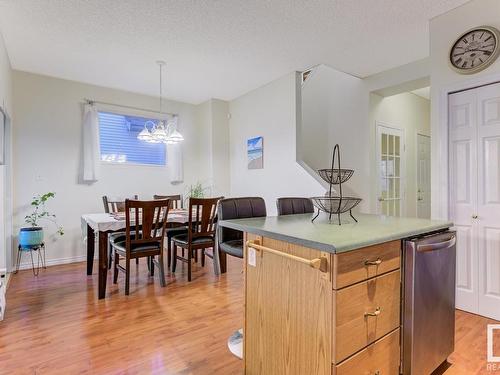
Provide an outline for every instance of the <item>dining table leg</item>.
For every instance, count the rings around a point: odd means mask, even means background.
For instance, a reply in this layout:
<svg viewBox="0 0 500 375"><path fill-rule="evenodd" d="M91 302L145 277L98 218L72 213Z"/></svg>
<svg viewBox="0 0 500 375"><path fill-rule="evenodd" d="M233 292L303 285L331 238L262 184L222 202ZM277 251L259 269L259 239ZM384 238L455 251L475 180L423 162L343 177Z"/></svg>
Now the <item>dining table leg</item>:
<svg viewBox="0 0 500 375"><path fill-rule="evenodd" d="M99 263L98 286L98 298L101 299L105 298L108 266L108 248L107 244L108 240L108 233L103 231L99 231Z"/></svg>
<svg viewBox="0 0 500 375"><path fill-rule="evenodd" d="M95 250L95 234L93 228L91 228L87 223L87 275L92 275L93 271L93 265Z"/></svg>

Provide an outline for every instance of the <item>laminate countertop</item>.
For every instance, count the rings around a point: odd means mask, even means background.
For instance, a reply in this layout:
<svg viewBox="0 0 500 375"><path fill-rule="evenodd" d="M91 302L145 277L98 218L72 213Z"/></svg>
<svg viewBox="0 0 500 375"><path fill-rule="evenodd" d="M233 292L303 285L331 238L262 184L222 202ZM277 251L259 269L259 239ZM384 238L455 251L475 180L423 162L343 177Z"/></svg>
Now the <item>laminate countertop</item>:
<svg viewBox="0 0 500 375"><path fill-rule="evenodd" d="M311 223L313 215L308 214L228 220L221 220L218 225L225 227L303 246L331 253L339 253L394 240L407 238L446 229L452 226L453 222L413 218L390 217L381 215L356 214L357 223L347 215L342 215L342 225L338 225L336 217L332 217L331 223L323 214Z"/></svg>

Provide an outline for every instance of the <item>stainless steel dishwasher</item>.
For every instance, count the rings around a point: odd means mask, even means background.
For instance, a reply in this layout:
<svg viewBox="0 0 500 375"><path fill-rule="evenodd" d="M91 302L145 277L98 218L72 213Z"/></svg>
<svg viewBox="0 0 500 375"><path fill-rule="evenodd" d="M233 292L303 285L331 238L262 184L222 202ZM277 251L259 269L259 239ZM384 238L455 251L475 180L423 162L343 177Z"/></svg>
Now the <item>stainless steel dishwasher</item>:
<svg viewBox="0 0 500 375"><path fill-rule="evenodd" d="M454 350L455 316L456 235L454 231L447 231L421 237L413 238L404 241L403 262L404 271L402 320L403 324L402 339L402 369L404 375L428 375L443 363Z"/></svg>

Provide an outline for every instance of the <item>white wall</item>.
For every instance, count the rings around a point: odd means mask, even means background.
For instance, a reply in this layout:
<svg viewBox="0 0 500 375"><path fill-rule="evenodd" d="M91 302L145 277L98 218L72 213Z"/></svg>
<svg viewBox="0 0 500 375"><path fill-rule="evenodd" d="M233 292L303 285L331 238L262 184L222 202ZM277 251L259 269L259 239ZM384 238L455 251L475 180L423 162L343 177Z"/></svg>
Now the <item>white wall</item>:
<svg viewBox="0 0 500 375"><path fill-rule="evenodd" d="M432 165L432 218L448 218L448 166L447 129L447 101L446 92L463 89L495 81L500 81L500 59L483 71L471 76L461 75L453 71L448 64L448 53L455 40L464 32L471 28L483 25L490 25L500 29L500 0L474 0L465 4L431 20L430 25L431 90L431 116L432 150L433 160L437 160Z"/></svg>
<svg viewBox="0 0 500 375"><path fill-rule="evenodd" d="M368 149L369 139L366 124L368 120L368 96L362 80L324 65L320 65L314 69L302 86L301 94L302 114L299 124L299 138L298 143L300 159L311 168L313 174L316 169L331 168L332 152L333 148L338 142L341 150L341 167L355 170L353 177L343 186L344 194L362 198L359 209L365 212L369 210L371 197L369 187L369 156L367 152L359 152Z"/></svg>
<svg viewBox="0 0 500 375"><path fill-rule="evenodd" d="M297 98L296 73L291 73L262 87L252 91L230 102L229 109L231 116L229 123L231 192L231 196L262 196L266 202L268 215L276 215L276 198L283 196L302 196L307 197L324 194L324 188L296 162L296 144ZM247 139L257 136L264 136L264 169L247 170Z"/></svg>
<svg viewBox="0 0 500 375"><path fill-rule="evenodd" d="M376 122L382 122L391 127L403 130L406 144L404 171L404 184L406 193L403 216L416 217L417 187L417 134L421 134L430 136L430 101L411 93L403 93L401 94L385 97L375 94L370 94L370 114L369 118L370 146L370 154L371 166L370 170L371 180L371 196L376 197L378 193L377 190L378 178L377 174L376 139ZM372 199L370 208L371 212L376 212L377 200Z"/></svg>
<svg viewBox="0 0 500 375"><path fill-rule="evenodd" d="M12 223L11 218L11 189L12 191L10 165L11 161L10 152L11 148L10 141L10 137L12 121L6 130L5 159L6 164L0 166L0 195L2 198L0 202L0 274L4 273L8 269L7 264L10 263ZM2 36L0 33L0 106L8 113L11 118L13 117L12 82L12 72L10 63Z"/></svg>
<svg viewBox="0 0 500 375"><path fill-rule="evenodd" d="M169 181L168 168L140 166L114 165L102 165L100 181L91 185L78 184L78 178L81 150L82 103L85 98L156 110L158 105L157 98L38 75L14 71L14 112L16 116L16 125L14 137L14 185L15 189L14 204L15 231L22 225L31 198L34 194L55 191L58 195L48 206L58 217L66 232L64 236L53 240L54 227L47 225L47 232L52 235L47 244L47 259L52 263L73 259L84 259L85 255L81 234L80 216L85 213L103 212L101 195L126 196L137 194L143 199L151 198L153 194L185 193L186 185L199 181L204 182L209 180L211 175L208 151L204 147L203 130L197 120L197 107L192 105L167 100L164 106L165 111L179 114L179 129L186 139L183 145L184 169L184 184L172 185Z"/></svg>

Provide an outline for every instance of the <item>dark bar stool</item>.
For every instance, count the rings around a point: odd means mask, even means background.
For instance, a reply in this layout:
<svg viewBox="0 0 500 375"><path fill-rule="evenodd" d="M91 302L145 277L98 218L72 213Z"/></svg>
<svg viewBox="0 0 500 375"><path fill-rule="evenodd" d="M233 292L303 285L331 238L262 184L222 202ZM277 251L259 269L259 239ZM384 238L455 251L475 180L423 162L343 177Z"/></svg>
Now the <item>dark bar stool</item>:
<svg viewBox="0 0 500 375"><path fill-rule="evenodd" d="M259 197L242 197L238 198L231 198L223 199L219 202L218 211L218 220L225 220L258 217L263 217L267 216L265 200ZM221 273L227 272L227 254L243 259L243 233L234 229L218 227L217 240L220 257L220 265Z"/></svg>
<svg viewBox="0 0 500 375"><path fill-rule="evenodd" d="M284 197L282 198L278 198L276 202L277 206L278 216L284 215L301 214L310 213L314 213L314 206L310 198L296 197Z"/></svg>

